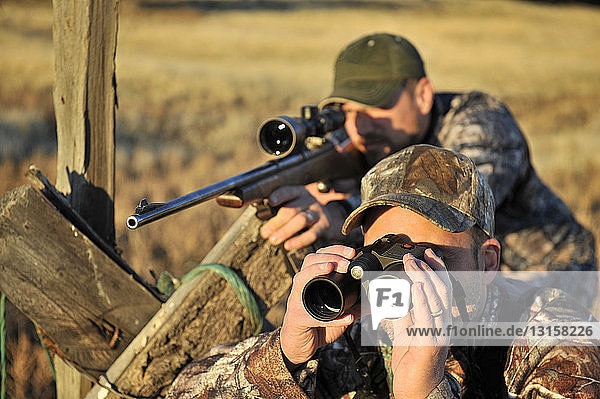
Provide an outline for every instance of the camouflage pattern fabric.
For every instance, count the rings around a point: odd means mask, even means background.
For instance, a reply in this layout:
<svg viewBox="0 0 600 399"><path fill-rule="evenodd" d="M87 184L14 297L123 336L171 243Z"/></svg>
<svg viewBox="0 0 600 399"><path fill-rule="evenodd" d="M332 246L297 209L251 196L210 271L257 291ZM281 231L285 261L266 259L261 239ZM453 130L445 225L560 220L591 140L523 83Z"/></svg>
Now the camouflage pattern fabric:
<svg viewBox="0 0 600 399"><path fill-rule="evenodd" d="M381 353L372 351L373 348L359 347L360 353L369 359L372 392L361 391L361 379L354 367L354 359L343 337L320 350L313 359L291 372L285 366L280 347L279 329L244 341L236 345L216 348L203 358L188 365L180 374L171 387L166 399L215 398L278 398L282 397L297 398L391 398L389 361L391 348L381 348ZM428 399L452 398L595 398L600 397L600 348L596 346L561 346L558 340L555 345L540 346L534 341L519 341L508 347L452 348L446 364L445 379L429 394ZM502 320L503 308L517 304L523 308L521 321L565 321L590 320L590 315L584 309L570 301L561 290L547 288L537 289L514 303L508 300L503 287L495 284L490 286L486 304L494 304L486 308L487 317ZM351 334L357 343L360 329L356 324L351 327Z"/></svg>
<svg viewBox="0 0 600 399"><path fill-rule="evenodd" d="M501 241L503 266L515 270L597 270L593 236L577 222L567 207L538 177L532 167L526 142L512 115L499 100L480 92L462 94L441 93L436 95L432 128L425 142L460 152L472 158L491 187L496 201L496 236ZM390 371L386 364L390 353L389 348L360 348L369 360L372 393L360 392L361 379L353 366L354 361L346 344L342 339L321 349L311 361L291 372L285 366L280 349L279 329L234 345L215 348L201 359L188 365L174 382L166 398L218 398L275 397L306 398L371 397L390 397ZM523 398L600 398L600 348L596 346L587 347L547 346L539 346L534 342L516 342L509 347L479 348L467 347L453 348L447 361L445 377L428 398L485 398L500 397ZM560 290L544 289L533 295L523 313L523 320L589 320L584 310L571 304ZM577 297L583 301L595 297L596 282L583 281ZM501 287L490 291L490 295L500 295ZM361 329L352 327L353 336ZM495 308L488 312L502 312Z"/></svg>
<svg viewBox="0 0 600 399"><path fill-rule="evenodd" d="M512 270L597 270L594 237L577 222L567 206L539 179L530 161L528 146L518 125L504 104L496 98L481 92L471 92L466 94L444 93L436 94L432 128L426 141L431 144L454 150L470 157L484 176L493 191L496 204L496 227L495 236L502 244L502 265Z"/></svg>
<svg viewBox="0 0 600 399"><path fill-rule="evenodd" d="M527 143L518 125L504 104L496 98L481 92L472 92L464 94L444 93L436 94L432 114L432 122L425 143L460 152L472 159L492 190L495 204L495 236L502 245L502 268L506 270L595 271L597 267L594 236L578 223L569 209L538 177L530 161ZM579 299L581 303L590 306L594 304L598 288L598 279L580 279L575 285L573 279L566 281L556 274L537 282L541 285L560 288ZM382 161L364 176L372 187L378 186L369 180L372 170L389 168L396 173L393 162L398 160L391 156ZM343 232L355 227L360 223L360 210L369 205L363 203L350 216L344 225ZM485 231L487 225L484 214L475 219ZM368 191L363 193L363 199L372 200ZM360 195L353 195L352 199L356 204ZM425 215L417 205L412 209ZM428 196L439 197L424 189ZM459 203L455 208L463 210ZM391 191L402 190L402 186ZM427 168L422 168L425 175Z"/></svg>
<svg viewBox="0 0 600 399"><path fill-rule="evenodd" d="M382 160L369 170L361 180L361 205L348 216L342 228L343 234L361 225L365 210L375 206L400 206L418 213L442 229L453 233L466 231L476 224L489 235L493 235L494 227L494 214L495 208L493 195L483 176L477 169L472 160L463 154L447 149L427 144L418 144L403 149Z"/></svg>

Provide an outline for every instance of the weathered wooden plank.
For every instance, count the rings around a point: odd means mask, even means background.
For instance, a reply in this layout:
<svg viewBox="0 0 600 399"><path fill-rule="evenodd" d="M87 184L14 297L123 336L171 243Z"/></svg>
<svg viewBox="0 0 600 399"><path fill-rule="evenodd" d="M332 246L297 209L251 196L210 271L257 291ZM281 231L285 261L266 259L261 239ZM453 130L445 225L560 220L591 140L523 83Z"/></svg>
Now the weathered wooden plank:
<svg viewBox="0 0 600 399"><path fill-rule="evenodd" d="M150 397L163 393L183 366L217 344L238 341L250 336L253 332L248 316L232 290L222 278L213 273L205 272L177 289L160 310L142 330L101 379L101 383L128 395ZM262 223L255 215L256 209L250 206L204 259L202 263L220 263L235 269L254 293L263 315L282 298L286 298L291 282L291 278L282 248L271 246L260 237L259 230ZM102 388L96 385L85 398L96 398ZM296 258L300 260L309 249L305 249L302 253L297 253Z"/></svg>
<svg viewBox="0 0 600 399"><path fill-rule="evenodd" d="M35 322L55 344L59 353L89 375L96 376L105 371L160 307L160 302L155 296L115 263L76 227L62 216L57 210L38 190L26 184L9 192L0 199L0 291L5 292L10 301Z"/></svg>
<svg viewBox="0 0 600 399"><path fill-rule="evenodd" d="M66 197L55 188L35 165L31 165L26 173L27 178L34 187L41 191L44 196L54 205L61 214L64 217L74 225L102 251L127 273L131 275L136 281L157 295L157 299L162 296L155 287L150 285L130 267L115 249L101 237L95 231L72 207Z"/></svg>

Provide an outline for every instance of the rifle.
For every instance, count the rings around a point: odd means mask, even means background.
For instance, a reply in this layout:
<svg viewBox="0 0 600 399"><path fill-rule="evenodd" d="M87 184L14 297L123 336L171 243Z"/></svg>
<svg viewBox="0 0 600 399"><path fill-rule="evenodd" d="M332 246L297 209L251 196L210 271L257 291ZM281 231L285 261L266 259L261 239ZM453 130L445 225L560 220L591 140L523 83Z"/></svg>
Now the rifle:
<svg viewBox="0 0 600 399"><path fill-rule="evenodd" d="M324 182L318 186L320 191L328 192L328 185L324 183L330 180L346 178L360 178L365 172L365 164L358 152L352 148L349 138L342 128L345 121L345 114L340 108L328 107L319 112L317 106L302 106L300 118L281 116L266 120L260 126L257 133L257 139L260 149L277 158L260 166L164 203L149 203L146 198L142 199L132 215L128 217L126 223L128 228L134 229L214 198L220 206L237 208L266 199L276 188L286 185L304 185L315 182Z"/></svg>

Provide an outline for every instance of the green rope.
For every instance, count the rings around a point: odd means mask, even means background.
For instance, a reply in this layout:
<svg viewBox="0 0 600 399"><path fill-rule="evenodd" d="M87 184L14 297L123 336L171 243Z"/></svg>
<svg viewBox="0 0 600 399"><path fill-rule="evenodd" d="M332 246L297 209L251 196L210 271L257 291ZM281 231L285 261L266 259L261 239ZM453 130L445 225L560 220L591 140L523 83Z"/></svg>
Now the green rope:
<svg viewBox="0 0 600 399"><path fill-rule="evenodd" d="M0 365L1 369L0 386L0 399L5 399L6 381L6 371L5 336L5 307L6 297L4 293L1 293L0 296Z"/></svg>
<svg viewBox="0 0 600 399"><path fill-rule="evenodd" d="M256 301L253 295L239 276L229 267L219 264L206 264L196 266L183 277L181 281L181 284L191 280L198 275L206 271L210 271L214 272L225 279L229 284L247 312L250 317L251 323L254 328L254 335L258 334L261 332L263 324L263 319L261 315Z"/></svg>
<svg viewBox="0 0 600 399"><path fill-rule="evenodd" d="M49 364L54 381L56 382L56 373L55 369L54 364L47 346L44 342L43 338L37 325L37 324L34 323L35 328L42 347L45 351L46 356Z"/></svg>

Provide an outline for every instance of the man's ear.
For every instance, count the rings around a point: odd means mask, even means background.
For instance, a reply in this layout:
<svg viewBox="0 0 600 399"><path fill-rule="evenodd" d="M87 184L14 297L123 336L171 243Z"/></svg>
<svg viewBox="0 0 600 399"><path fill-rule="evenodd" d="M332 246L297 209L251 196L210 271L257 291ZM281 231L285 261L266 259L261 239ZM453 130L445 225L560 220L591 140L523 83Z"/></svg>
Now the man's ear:
<svg viewBox="0 0 600 399"><path fill-rule="evenodd" d="M416 103L420 111L424 115L428 115L432 109L434 98L434 90L433 86L431 82L427 77L422 77L417 83L414 90L415 98Z"/></svg>
<svg viewBox="0 0 600 399"><path fill-rule="evenodd" d="M500 263L501 245L497 240L493 238L489 238L481 245L480 250L480 261L482 264L484 274L483 281L485 285L489 284L494 278L497 272L500 268Z"/></svg>

